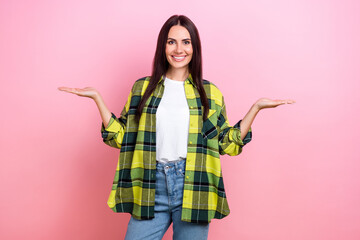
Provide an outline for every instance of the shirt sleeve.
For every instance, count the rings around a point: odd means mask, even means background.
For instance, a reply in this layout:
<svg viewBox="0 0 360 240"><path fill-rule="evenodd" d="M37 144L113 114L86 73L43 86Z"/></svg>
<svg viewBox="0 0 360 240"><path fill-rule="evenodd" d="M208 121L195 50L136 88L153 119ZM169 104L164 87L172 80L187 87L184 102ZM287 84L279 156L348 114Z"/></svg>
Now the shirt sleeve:
<svg viewBox="0 0 360 240"><path fill-rule="evenodd" d="M218 120L218 126L220 130L219 133L219 154L223 155L227 154L231 156L239 155L242 151L243 146L244 146L252 140L252 128L250 128L243 140L241 140L240 124L242 120L238 121L234 126L230 126L227 117L226 112L226 108L224 100L224 97L222 97L222 106L220 114Z"/></svg>
<svg viewBox="0 0 360 240"><path fill-rule="evenodd" d="M128 113L132 96L132 90L129 95L126 103L118 119L113 112L108 125L105 129L103 122L101 128L101 133L103 140L104 143L112 147L121 149L121 144L125 133Z"/></svg>

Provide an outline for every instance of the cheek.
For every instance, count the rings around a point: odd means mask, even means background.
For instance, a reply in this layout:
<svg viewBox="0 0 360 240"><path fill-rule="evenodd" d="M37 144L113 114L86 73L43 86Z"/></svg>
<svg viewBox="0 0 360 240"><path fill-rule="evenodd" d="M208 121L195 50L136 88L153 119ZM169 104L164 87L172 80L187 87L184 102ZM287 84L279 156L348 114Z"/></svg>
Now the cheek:
<svg viewBox="0 0 360 240"><path fill-rule="evenodd" d="M173 49L173 47L168 45L166 45L165 51L166 55L170 55L172 53Z"/></svg>
<svg viewBox="0 0 360 240"><path fill-rule="evenodd" d="M168 55L169 53L170 52L168 47L166 47L165 50L165 54Z"/></svg>
<svg viewBox="0 0 360 240"><path fill-rule="evenodd" d="M189 55L193 53L193 49L192 46L190 46L186 48L186 51Z"/></svg>

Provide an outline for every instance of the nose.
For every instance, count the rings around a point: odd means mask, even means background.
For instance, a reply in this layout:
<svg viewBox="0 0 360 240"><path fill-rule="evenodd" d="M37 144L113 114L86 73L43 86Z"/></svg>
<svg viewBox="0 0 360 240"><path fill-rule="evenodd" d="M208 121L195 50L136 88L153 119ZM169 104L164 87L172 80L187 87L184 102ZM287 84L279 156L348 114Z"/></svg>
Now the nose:
<svg viewBox="0 0 360 240"><path fill-rule="evenodd" d="M177 44L177 46L175 50L176 50L176 53L182 53L183 52L183 48L181 43L179 44Z"/></svg>

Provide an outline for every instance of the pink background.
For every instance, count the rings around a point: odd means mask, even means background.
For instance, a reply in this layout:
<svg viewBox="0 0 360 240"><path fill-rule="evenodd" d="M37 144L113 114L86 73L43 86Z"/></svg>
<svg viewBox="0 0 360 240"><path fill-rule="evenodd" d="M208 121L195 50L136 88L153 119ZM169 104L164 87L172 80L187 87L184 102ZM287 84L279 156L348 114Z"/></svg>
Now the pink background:
<svg viewBox="0 0 360 240"><path fill-rule="evenodd" d="M130 214L115 214L106 205L116 167L118 152L102 143L100 133L100 118L94 103L90 100L58 91L57 86L83 87L94 86L101 92L110 109L119 115L134 80L150 74L157 36L162 25L172 14L185 14L193 20L199 30L203 47L204 77L217 85L224 94L230 123L234 124L245 115L252 104L260 97L296 99L297 103L264 110L258 114L253 125L253 140L238 157L222 156L223 173L231 211L227 218L211 222L209 239L285 240L360 239L360 151L358 145L360 114L359 110L360 70L360 2L356 0L339 0L205 1L63 1L12 1L0 0L0 94L1 98L0 187L1 191L0 218L0 239L123 239ZM163 239L172 239L170 229Z"/></svg>

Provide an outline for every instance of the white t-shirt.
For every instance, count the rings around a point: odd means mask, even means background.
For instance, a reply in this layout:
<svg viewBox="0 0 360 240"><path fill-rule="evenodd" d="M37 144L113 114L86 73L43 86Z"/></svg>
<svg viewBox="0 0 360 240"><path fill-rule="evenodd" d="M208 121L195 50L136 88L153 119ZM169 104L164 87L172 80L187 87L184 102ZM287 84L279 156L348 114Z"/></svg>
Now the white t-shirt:
<svg viewBox="0 0 360 240"><path fill-rule="evenodd" d="M181 158L186 158L190 115L189 109L186 98L184 87L184 81L176 81L165 77L164 82L165 87L163 96L157 109L156 116L156 161L165 162L177 160Z"/></svg>

